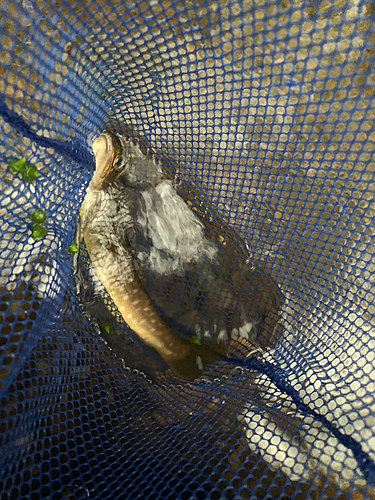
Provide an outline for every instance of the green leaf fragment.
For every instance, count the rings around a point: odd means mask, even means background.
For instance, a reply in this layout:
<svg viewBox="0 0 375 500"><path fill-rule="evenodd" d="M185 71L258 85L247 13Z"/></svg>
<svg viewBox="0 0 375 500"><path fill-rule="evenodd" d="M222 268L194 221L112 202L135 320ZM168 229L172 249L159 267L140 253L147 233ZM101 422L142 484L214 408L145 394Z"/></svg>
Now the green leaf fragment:
<svg viewBox="0 0 375 500"><path fill-rule="evenodd" d="M45 222L47 218L45 213L42 209L38 208L36 208L31 214L31 218L34 223L38 224L42 224Z"/></svg>
<svg viewBox="0 0 375 500"><path fill-rule="evenodd" d="M9 161L9 167L12 172L21 172L26 169L26 158L23 158L19 159L13 159Z"/></svg>
<svg viewBox="0 0 375 500"><path fill-rule="evenodd" d="M199 339L196 335L194 335L190 338L190 342L191 342L197 345L201 345L201 343Z"/></svg>
<svg viewBox="0 0 375 500"><path fill-rule="evenodd" d="M110 332L110 325L104 325L104 327L103 327L105 331L109 334Z"/></svg>
<svg viewBox="0 0 375 500"><path fill-rule="evenodd" d="M28 163L26 168L22 173L22 174L24 181L31 182L35 180L39 175L39 171L33 165L29 164Z"/></svg>
<svg viewBox="0 0 375 500"><path fill-rule="evenodd" d="M71 253L78 253L78 249L77 244L73 242L68 248L67 251Z"/></svg>
<svg viewBox="0 0 375 500"><path fill-rule="evenodd" d="M41 224L37 224L32 227L32 236L34 240L37 240L43 237L47 234L47 229Z"/></svg>
<svg viewBox="0 0 375 500"><path fill-rule="evenodd" d="M23 178L25 182L31 182L39 176L39 172L34 165L26 162L26 158L22 158L20 159L13 159L9 161L8 165L10 170L15 173L21 173Z"/></svg>

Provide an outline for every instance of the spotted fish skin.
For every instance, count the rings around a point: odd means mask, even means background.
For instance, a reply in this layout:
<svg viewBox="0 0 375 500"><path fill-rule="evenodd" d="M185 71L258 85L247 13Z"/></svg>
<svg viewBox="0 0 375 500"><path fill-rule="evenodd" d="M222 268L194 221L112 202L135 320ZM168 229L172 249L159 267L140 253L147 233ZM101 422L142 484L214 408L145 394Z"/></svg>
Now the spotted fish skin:
<svg viewBox="0 0 375 500"><path fill-rule="evenodd" d="M223 356L204 346L199 346L179 338L159 315L154 308L142 286L141 273L134 247L137 192L127 184L127 175L131 160L129 143L122 137L110 132L103 132L95 142L93 146L96 162L96 169L80 211L80 234L84 239L96 274L116 305L126 322L145 344L156 350L175 372L185 378L194 379L201 375L203 366L218 360Z"/></svg>

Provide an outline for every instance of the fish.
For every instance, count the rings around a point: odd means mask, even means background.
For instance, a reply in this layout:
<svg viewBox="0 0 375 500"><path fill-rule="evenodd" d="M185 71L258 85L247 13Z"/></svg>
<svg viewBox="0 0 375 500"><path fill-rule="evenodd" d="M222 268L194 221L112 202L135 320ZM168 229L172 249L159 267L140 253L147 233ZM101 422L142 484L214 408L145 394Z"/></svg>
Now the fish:
<svg viewBox="0 0 375 500"><path fill-rule="evenodd" d="M186 167L160 149L156 154L148 140L124 124L120 124L120 135L135 137L136 143L131 146L133 159L128 174L128 183L138 190L141 199L136 214L139 240L136 245L138 259L142 268L142 277L145 289L152 302L170 324L210 345L220 344L227 346L226 353L233 352L236 357L240 348L247 345L250 352L255 346L263 350L271 351L282 341L284 330L282 312L284 305L284 293L273 276L269 265L252 257L252 251L247 242L238 232L242 228L233 219L227 220L184 172Z"/></svg>
<svg viewBox="0 0 375 500"><path fill-rule="evenodd" d="M103 131L93 143L93 151L95 158L95 171L87 189L80 211L80 219L78 231L78 240L84 240L92 265L97 277L112 299L126 323L146 345L154 349L177 375L187 379L195 379L202 375L205 366L223 359L225 355L222 348L194 343L178 336L167 322L157 312L143 286L142 271L136 248L137 192L132 185L132 177L134 170L132 162L137 161L133 157L134 146L125 137L110 131Z"/></svg>

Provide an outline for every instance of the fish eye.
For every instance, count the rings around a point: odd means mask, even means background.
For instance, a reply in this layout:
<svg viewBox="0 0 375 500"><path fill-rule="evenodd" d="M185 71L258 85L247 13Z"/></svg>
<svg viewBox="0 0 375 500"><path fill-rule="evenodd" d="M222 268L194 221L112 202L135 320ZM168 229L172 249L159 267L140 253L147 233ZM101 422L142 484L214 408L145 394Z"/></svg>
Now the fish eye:
<svg viewBox="0 0 375 500"><path fill-rule="evenodd" d="M120 170L123 166L123 159L124 158L121 157L117 158L115 162L113 164L113 168L116 170Z"/></svg>

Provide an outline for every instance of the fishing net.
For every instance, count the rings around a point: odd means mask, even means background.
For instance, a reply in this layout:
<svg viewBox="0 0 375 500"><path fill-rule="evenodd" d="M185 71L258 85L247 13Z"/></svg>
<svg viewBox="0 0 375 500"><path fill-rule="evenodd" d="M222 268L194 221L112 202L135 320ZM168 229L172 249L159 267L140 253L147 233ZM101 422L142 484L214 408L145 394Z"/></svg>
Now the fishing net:
<svg viewBox="0 0 375 500"><path fill-rule="evenodd" d="M363 500L375 498L375 417L374 224L375 10L373 2L357 0L252 0L236 1L115 0L1 0L0 97L1 151L0 182L1 247L0 262L1 425L0 500L29 499L315 499ZM145 288L158 310L180 336L202 343L227 345L227 358L208 366L202 377L190 382L175 375L164 361L129 329L104 288L97 283L83 242L77 255L73 244L79 210L95 167L91 144L104 129L124 135L141 153L145 164L157 165L165 177L160 191L171 204L183 201L203 229L207 246L216 250L168 274L145 272ZM159 202L155 190L145 201L146 210Z"/></svg>

